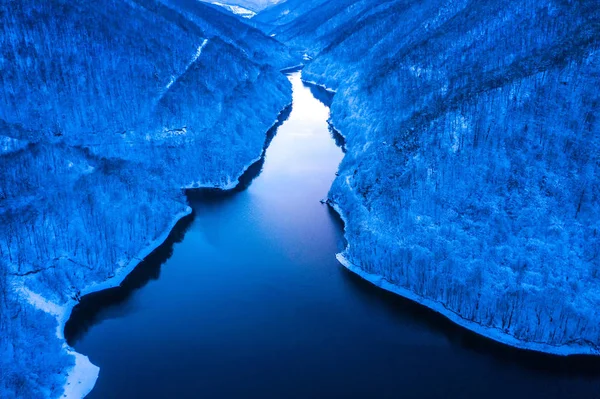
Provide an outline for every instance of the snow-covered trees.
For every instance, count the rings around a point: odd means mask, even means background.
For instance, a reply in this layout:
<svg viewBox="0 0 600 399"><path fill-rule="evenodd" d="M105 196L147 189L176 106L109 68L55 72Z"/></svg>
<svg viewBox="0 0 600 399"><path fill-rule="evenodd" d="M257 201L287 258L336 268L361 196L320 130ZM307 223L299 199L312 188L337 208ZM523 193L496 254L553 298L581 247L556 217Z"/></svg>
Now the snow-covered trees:
<svg viewBox="0 0 600 399"><path fill-rule="evenodd" d="M225 186L234 181L246 166L261 154L267 131L292 96L288 81L278 70L296 63L281 44L234 18L201 3L178 0L52 1L8 1L0 4L0 240L0 320L1 398L60 396L67 369L73 362L56 333L56 315L39 310L25 293L32 292L59 308L91 284L110 278L171 227L174 217L188 208L182 188L200 186Z"/></svg>
<svg viewBox="0 0 600 399"><path fill-rule="evenodd" d="M598 123L600 72L600 8L596 1L397 1L383 2L348 0L322 3L314 1L315 10L275 28L276 35L319 55L304 71L304 77L338 89L332 105L332 121L346 137L348 151L329 196L345 211L349 247L346 257L367 272L381 276L421 297L438 302L464 318L521 340L525 346L541 349L563 346L564 351L598 352L600 341L599 219L600 211L600 127Z"/></svg>

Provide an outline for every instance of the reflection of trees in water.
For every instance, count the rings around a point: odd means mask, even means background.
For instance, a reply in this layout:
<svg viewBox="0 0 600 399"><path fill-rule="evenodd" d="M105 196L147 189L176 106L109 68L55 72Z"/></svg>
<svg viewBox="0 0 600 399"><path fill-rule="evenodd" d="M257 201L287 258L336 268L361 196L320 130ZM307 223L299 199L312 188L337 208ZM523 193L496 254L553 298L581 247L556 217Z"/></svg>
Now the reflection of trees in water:
<svg viewBox="0 0 600 399"><path fill-rule="evenodd" d="M333 100L335 93L327 90L320 86L307 82L303 81L303 85L308 88L315 99L316 99L324 105L329 108ZM331 123L331 121L328 121L329 129L331 136L334 140L337 146L341 148L344 154L346 150L345 145L345 140L343 136L335 128Z"/></svg>
<svg viewBox="0 0 600 399"><path fill-rule="evenodd" d="M469 351L471 355L488 357L511 367L524 369L523 372L546 373L553 375L559 378L569 378L578 377L594 379L600 377L600 357L589 355L561 356L548 354L520 349L502 344L468 330L454 323L445 317L423 305L377 287L344 267L339 267L341 276L352 288L356 295L360 296L362 301L369 303L378 308L385 308L388 312L405 320L409 320L418 326L423 326L428 330L442 333L448 341Z"/></svg>
<svg viewBox="0 0 600 399"><path fill-rule="evenodd" d="M67 342L72 346L93 326L98 323L109 310L125 303L132 295L136 291L144 287L147 283L160 277L161 266L172 256L174 244L182 241L194 218L194 212L181 219L174 227L166 241L158 247L140 263L136 267L123 281L120 286L85 295L73 309L72 313L65 326L64 333Z"/></svg>
<svg viewBox="0 0 600 399"><path fill-rule="evenodd" d="M193 221L195 212L179 221L173 229L165 242L157 248L137 266L124 280L120 286L85 295L73 310L70 318L66 324L64 333L68 343L73 346L88 330L102 319L110 309L125 303L135 291L145 286L148 282L159 278L162 265L172 256L174 244L182 241ZM271 142L280 126L289 118L292 109L289 105L280 114L276 123L267 133L263 150L263 155L260 160L251 165L239 179L239 183L234 189L225 191L217 189L189 189L186 193L190 201L203 201L210 202L219 201L226 197L234 195L246 189L262 170L264 162L264 152Z"/></svg>
<svg viewBox="0 0 600 399"><path fill-rule="evenodd" d="M330 107L335 93L327 90L320 86L310 83L303 81L303 85L309 89L314 98L320 102L327 107Z"/></svg>
<svg viewBox="0 0 600 399"><path fill-rule="evenodd" d="M330 121L328 122L329 126L329 131L331 136L334 140L336 145L341 148L343 153L345 154L346 152L346 141L344 137L341 134L333 125Z"/></svg>
<svg viewBox="0 0 600 399"><path fill-rule="evenodd" d="M210 198L222 198L234 195L247 189L255 178L259 176L262 170L265 160L265 152L275 136L279 127L286 121L288 120L292 110L292 105L289 105L281 111L277 119L277 121L269 130L266 134L266 137L261 158L250 166L248 168L238 179L238 184L235 188L228 190L214 189L210 188L192 189L188 190L187 193L188 198L192 200L207 200Z"/></svg>

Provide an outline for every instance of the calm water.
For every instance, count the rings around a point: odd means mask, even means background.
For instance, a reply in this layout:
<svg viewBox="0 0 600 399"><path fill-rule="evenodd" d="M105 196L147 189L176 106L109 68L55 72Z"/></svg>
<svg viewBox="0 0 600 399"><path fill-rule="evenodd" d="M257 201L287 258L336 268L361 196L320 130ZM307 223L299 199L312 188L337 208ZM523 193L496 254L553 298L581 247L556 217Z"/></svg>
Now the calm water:
<svg viewBox="0 0 600 399"><path fill-rule="evenodd" d="M344 247L341 222L319 200L325 197L343 155L327 127L327 94L302 85L299 73L289 75L294 87L293 108L271 142L263 163L253 166L240 189L231 193L199 192L189 195L194 214L180 222L167 242L138 267L119 288L87 296L76 309L65 331L70 344L102 369L91 398L503 398L600 398L600 362L589 358L562 359L513 350L478 337L455 326L434 313L369 285L339 266L333 255Z"/></svg>

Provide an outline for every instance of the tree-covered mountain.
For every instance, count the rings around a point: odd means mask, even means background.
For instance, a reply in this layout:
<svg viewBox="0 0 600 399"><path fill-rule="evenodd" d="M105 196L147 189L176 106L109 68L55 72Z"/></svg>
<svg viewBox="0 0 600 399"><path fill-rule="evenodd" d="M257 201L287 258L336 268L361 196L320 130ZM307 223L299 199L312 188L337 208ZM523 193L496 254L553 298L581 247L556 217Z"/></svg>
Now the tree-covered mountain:
<svg viewBox="0 0 600 399"><path fill-rule="evenodd" d="M291 20L282 18L285 2L259 17L279 39L308 50L316 56L303 73L304 78L337 90L332 107L332 122L347 139L347 153L329 196L345 216L348 248L340 259L349 267L377 284L429 305L459 323L488 336L516 346L557 353L600 353L600 117L600 8L597 1L539 0L513 1L486 0L428 1L317 0L288 3L304 9Z"/></svg>
<svg viewBox="0 0 600 399"><path fill-rule="evenodd" d="M267 131L291 99L290 84L278 69L297 63L283 45L239 20L202 3L180 0L51 1L9 0L0 3L0 225L0 397L6 398L78 397L93 385L95 369L81 356L75 357L62 339L62 325L69 309L80 295L137 264L139 255L159 244L176 220L189 211L182 187L232 187L243 170L261 155Z"/></svg>
<svg viewBox="0 0 600 399"><path fill-rule="evenodd" d="M0 3L0 380L0 397L78 397L91 387L97 369L65 345L61 326L80 294L116 281L163 238L178 217L189 212L182 187L234 187L241 172L261 154L267 130L290 99L290 86L278 69L299 63L276 38L315 57L303 72L304 78L335 89L331 121L347 139L347 153L330 193L330 200L344 216L349 246L339 259L365 278L423 303L477 332L516 346L557 353L599 353L600 337L600 127L598 115L600 100L600 8L596 0L426 0L417 2L406 0L288 0L265 10L255 18L268 36L212 6L193 0L36 1L6 0ZM258 10L265 2L222 2Z"/></svg>
<svg viewBox="0 0 600 399"><path fill-rule="evenodd" d="M289 23L293 25L300 23L300 17L306 15L312 21L319 17L309 12L313 11L311 10L320 11L319 7L326 3L326 0L313 0L309 1L299 0L287 0L282 2L278 3L259 13L254 19L256 21L267 25L267 30L273 30L273 28L285 25Z"/></svg>

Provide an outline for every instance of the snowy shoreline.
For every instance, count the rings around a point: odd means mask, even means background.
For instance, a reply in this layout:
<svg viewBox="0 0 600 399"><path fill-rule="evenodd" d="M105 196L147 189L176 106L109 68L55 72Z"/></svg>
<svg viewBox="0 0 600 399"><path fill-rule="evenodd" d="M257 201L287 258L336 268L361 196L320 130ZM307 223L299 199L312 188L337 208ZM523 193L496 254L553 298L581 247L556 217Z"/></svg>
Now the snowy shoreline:
<svg viewBox="0 0 600 399"><path fill-rule="evenodd" d="M320 84L314 81L310 81L308 80L302 79L302 82L306 84L316 86L321 88L325 90L330 93L335 94L337 93L337 91L322 84Z"/></svg>
<svg viewBox="0 0 600 399"><path fill-rule="evenodd" d="M518 349L539 352L546 354L561 356L580 355L598 355L600 352L595 348L591 346L578 344L557 346L539 342L525 341L516 338L495 328L483 326L478 323L465 319L456 313L448 309L440 302L422 297L409 290L394 284L390 282L382 276L366 272L359 266L351 262L345 255L348 250L350 245L347 240L347 246L343 253L336 253L336 258L341 265L370 283L380 288L413 301L430 309L440 314L456 324L481 336ZM327 203L340 217L344 223L344 232L348 222L339 205L329 199Z"/></svg>
<svg viewBox="0 0 600 399"><path fill-rule="evenodd" d="M303 69L305 65L303 64L299 64L297 65L280 69L280 72L284 74L297 72Z"/></svg>
<svg viewBox="0 0 600 399"><path fill-rule="evenodd" d="M341 207L334 200L328 199L324 201L338 214L344 224L344 237L346 241L346 247L343 252L336 254L336 258L341 265L370 283L380 288L413 301L430 309L440 314L459 326L486 338L519 349L559 356L584 355L600 355L600 348L584 341L565 345L553 345L541 342L529 341L524 341L493 327L487 327L473 321L464 318L455 312L449 309L440 302L423 297L407 289L394 284L389 281L382 276L366 272L358 265L351 262L346 256L350 247L350 243L346 236L348 221ZM326 87L325 85L302 79L304 83L320 87L336 95L335 90ZM331 128L347 142L347 137L334 126L331 116L328 122Z"/></svg>
<svg viewBox="0 0 600 399"><path fill-rule="evenodd" d="M267 147L267 143L268 137L267 137L260 155L252 160L242 168L241 172L240 172L235 180L228 180L227 183L219 185L209 184L192 183L187 185L183 187L184 190L207 189L216 189L224 191L228 191L236 188L240 183L239 179L245 174L250 167L261 160L265 155ZM275 120L267 130L265 134L268 136L268 133L280 123L282 122L280 119L283 114L292 106L293 102L290 102L282 108Z"/></svg>
<svg viewBox="0 0 600 399"><path fill-rule="evenodd" d="M63 393L63 397L67 399L76 399L85 397L94 387L98 378L100 368L92 363L87 356L77 352L65 342L63 346L67 352L75 357L75 365L68 371ZM165 242L179 221L192 213L192 208L188 205L184 211L178 213L171 221L168 228L156 239L146 247L124 267L118 270L114 276L100 283L93 283L80 291L80 297L93 293L119 286L126 277L148 256ZM238 186L239 180L250 167L264 157L266 150L265 146L260 155L244 166L235 180L229 180L224 184L192 184L182 187L182 190L208 188L212 188L227 191L233 189ZM80 302L72 298L68 303L52 312L57 318L58 324L56 333L58 338L64 340L64 328L71 315L73 308ZM279 113L272 125L267 129L266 134L280 122L281 115L292 105L290 101ZM36 303L37 307L47 308L46 304Z"/></svg>
<svg viewBox="0 0 600 399"><path fill-rule="evenodd" d="M88 357L77 352L65 342L63 345L68 353L74 355L76 362L72 369L67 374L67 379L65 383L63 397L68 398L81 398L86 396L94 387L99 374L99 368L90 362ZM102 282L92 284L81 291L81 296L119 286L124 279L149 255L157 248L164 243L179 220L192 213L192 208L188 205L185 210L177 214L172 220L168 228L156 239L139 253L137 257L133 258L128 265L122 268L111 278ZM57 336L64 340L64 328L71 315L73 308L80 302L73 299L63 307L63 312L58 317L59 324L57 328Z"/></svg>

